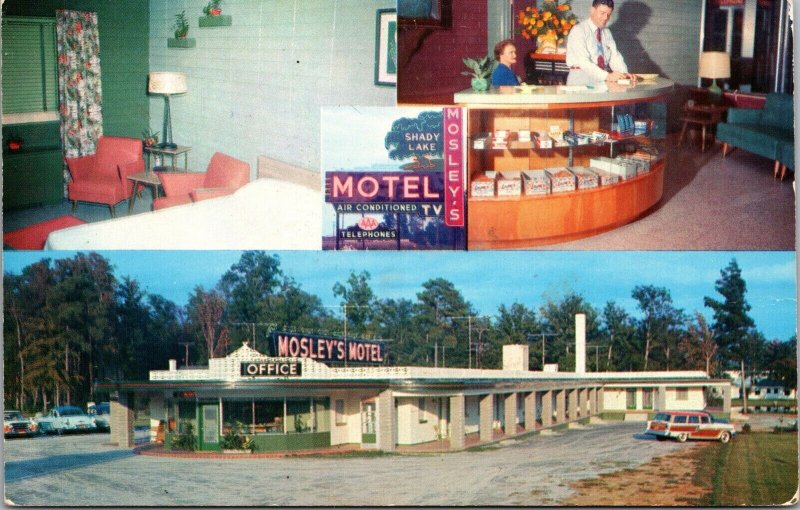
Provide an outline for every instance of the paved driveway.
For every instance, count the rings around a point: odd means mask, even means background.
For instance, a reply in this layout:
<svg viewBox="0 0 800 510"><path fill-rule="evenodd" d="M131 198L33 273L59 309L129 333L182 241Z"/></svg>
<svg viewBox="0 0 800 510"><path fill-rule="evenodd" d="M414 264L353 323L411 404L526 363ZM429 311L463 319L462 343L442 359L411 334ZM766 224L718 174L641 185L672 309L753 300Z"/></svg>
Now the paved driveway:
<svg viewBox="0 0 800 510"><path fill-rule="evenodd" d="M278 505L282 506L369 505L552 505L573 492L567 487L572 481L643 464L654 457L683 448L691 448L693 443L659 442L642 435L644 423L610 423L533 437L522 441L509 440L496 447L482 451L424 455L392 455L350 458L214 459L185 459L134 455L131 450L107 446L108 434L54 437L6 441L4 445L6 501L21 505L50 506L114 505L123 506L225 506Z"/></svg>

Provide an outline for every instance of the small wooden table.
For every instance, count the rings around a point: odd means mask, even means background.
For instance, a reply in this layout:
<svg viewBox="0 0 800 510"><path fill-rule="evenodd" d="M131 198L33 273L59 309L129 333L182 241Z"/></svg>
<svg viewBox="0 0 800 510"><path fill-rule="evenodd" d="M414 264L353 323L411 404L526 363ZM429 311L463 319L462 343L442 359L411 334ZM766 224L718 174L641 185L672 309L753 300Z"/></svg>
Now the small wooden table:
<svg viewBox="0 0 800 510"><path fill-rule="evenodd" d="M682 145L687 128L691 124L701 126L702 133L701 150L704 153L706 149L706 133L709 126L714 127L720 122L728 107L720 105L684 105L684 115L679 119L684 122L678 143L679 146Z"/></svg>
<svg viewBox="0 0 800 510"><path fill-rule="evenodd" d="M153 186L153 199L158 198L158 192L160 185L161 187L160 181L156 173L151 171L145 171L126 177L133 182L133 187L131 196L129 202L128 214L131 214L140 186Z"/></svg>
<svg viewBox="0 0 800 510"><path fill-rule="evenodd" d="M166 157L171 157L172 162L171 166L166 166L166 161L162 161L162 166L173 171L176 170L175 160L179 155L183 154L184 158L184 164L183 169L184 171L188 169L188 153L192 148L188 146L176 146L176 148L165 148L155 145L145 147L144 152L147 156L147 165L146 170L154 171L154 167L151 164L151 156L159 155L166 159Z"/></svg>

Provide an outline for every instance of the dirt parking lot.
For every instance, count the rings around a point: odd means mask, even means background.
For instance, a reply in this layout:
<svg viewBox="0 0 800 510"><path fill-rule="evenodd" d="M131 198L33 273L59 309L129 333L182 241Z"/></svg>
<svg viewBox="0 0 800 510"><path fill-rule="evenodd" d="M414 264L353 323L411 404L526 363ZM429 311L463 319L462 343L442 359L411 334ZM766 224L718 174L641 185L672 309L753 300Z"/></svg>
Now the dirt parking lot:
<svg viewBox="0 0 800 510"><path fill-rule="evenodd" d="M656 457L694 447L696 443L658 442L641 434L645 424L615 422L506 442L480 451L427 455L390 455L367 457L191 459L141 456L107 444L108 434L53 437L6 441L4 445L6 503L21 505L50 506L114 505L121 506L206 506L447 505L554 505L576 494L570 486L576 481L639 466Z"/></svg>

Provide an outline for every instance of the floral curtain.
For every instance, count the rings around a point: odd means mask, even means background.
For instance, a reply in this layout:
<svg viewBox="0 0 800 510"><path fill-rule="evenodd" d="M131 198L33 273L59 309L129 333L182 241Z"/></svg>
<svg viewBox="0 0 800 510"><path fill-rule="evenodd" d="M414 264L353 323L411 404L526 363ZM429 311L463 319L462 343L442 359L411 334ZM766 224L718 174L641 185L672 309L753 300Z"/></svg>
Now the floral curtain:
<svg viewBox="0 0 800 510"><path fill-rule="evenodd" d="M57 10L56 14L59 96L59 109L61 121L61 135L65 157L77 157L94 153L97 140L102 134L102 94L99 49L99 40L96 13L64 10Z"/></svg>

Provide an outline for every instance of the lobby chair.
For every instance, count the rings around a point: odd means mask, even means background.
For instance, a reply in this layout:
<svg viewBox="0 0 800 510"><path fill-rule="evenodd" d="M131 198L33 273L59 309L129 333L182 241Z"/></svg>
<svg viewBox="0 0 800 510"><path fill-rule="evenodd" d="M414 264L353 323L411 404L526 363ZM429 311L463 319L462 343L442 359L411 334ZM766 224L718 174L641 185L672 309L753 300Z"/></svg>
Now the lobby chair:
<svg viewBox="0 0 800 510"><path fill-rule="evenodd" d="M200 201L230 194L249 182L250 174L250 164L219 152L212 156L206 172L159 172L158 174L165 196L155 200L153 204L155 210L178 205Z"/></svg>
<svg viewBox="0 0 800 510"><path fill-rule="evenodd" d="M78 201L104 204L108 205L112 217L115 217L115 205L131 196L132 182L127 179L128 176L144 171L143 149L141 140L132 138L109 136L100 136L97 142L95 154L74 158L65 158L72 179L68 184L68 197L72 204L72 211L75 212Z"/></svg>

